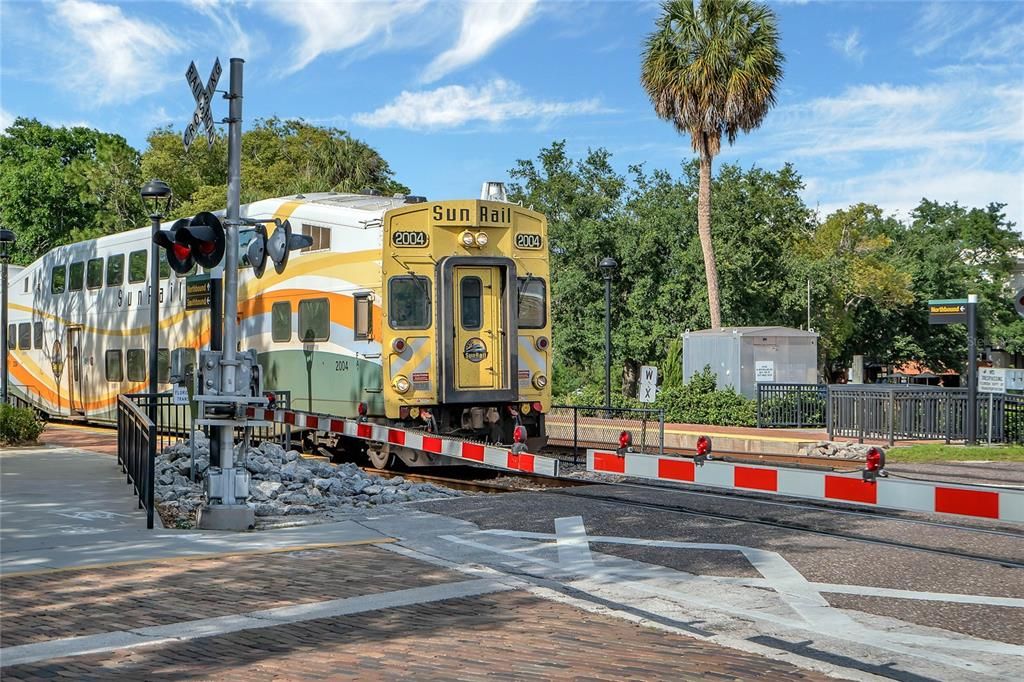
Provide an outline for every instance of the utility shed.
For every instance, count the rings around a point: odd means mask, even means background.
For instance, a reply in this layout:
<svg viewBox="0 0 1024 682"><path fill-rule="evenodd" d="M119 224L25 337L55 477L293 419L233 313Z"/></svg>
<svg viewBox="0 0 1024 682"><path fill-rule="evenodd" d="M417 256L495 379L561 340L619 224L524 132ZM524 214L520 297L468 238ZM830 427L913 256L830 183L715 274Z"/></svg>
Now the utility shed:
<svg viewBox="0 0 1024 682"><path fill-rule="evenodd" d="M791 328L774 326L769 327L726 327L716 330L704 330L685 333L683 347L683 375L686 382L709 365L718 378L718 388L732 386L737 392L750 398L757 397L757 382L817 384L817 333Z"/></svg>

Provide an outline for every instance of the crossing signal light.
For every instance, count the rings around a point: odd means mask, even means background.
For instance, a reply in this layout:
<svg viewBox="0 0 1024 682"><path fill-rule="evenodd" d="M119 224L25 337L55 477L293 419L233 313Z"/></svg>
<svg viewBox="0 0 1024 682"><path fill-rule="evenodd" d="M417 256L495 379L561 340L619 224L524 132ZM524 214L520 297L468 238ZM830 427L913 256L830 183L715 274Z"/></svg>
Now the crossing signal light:
<svg viewBox="0 0 1024 682"><path fill-rule="evenodd" d="M168 263L177 274L187 274L197 264L207 269L215 268L221 261L224 255L226 243L224 229L219 219L213 213L202 212L190 219L184 218L175 222L169 230L159 230L153 240L166 251Z"/></svg>
<svg viewBox="0 0 1024 682"><path fill-rule="evenodd" d="M290 251L312 246L313 240L311 235L293 234L290 222L286 220L282 222L275 220L276 228L266 241L266 249L267 255L274 265L275 271L279 274L283 273L287 265Z"/></svg>
<svg viewBox="0 0 1024 682"><path fill-rule="evenodd" d="M265 271L268 260L273 263L275 271L279 274L283 273L287 265L290 251L310 247L313 243L312 236L293 233L290 221L274 219L275 229L268 237L267 229L261 222L252 229L240 232L240 263L252 266L256 277L261 277Z"/></svg>
<svg viewBox="0 0 1024 682"><path fill-rule="evenodd" d="M257 278L262 277L265 270L267 257L266 247L267 241L267 230L263 224L258 224L254 229L241 231L239 240L240 252L239 262L252 267Z"/></svg>

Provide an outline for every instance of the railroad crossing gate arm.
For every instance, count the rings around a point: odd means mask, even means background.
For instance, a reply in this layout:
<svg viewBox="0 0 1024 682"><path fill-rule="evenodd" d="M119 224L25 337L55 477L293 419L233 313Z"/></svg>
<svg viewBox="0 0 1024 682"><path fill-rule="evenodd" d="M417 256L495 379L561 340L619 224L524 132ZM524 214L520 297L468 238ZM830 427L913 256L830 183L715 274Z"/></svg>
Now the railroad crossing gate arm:
<svg viewBox="0 0 1024 682"><path fill-rule="evenodd" d="M292 410L248 408L247 413L249 418L343 435L353 438L384 443L513 471L558 476L558 459L524 452L515 452L511 449L434 435L415 429L404 429L357 420Z"/></svg>
<svg viewBox="0 0 1024 682"><path fill-rule="evenodd" d="M844 474L712 461L699 465L690 459L628 453L620 455L614 451L589 449L587 453L587 471L745 491L776 494L785 496L908 511L951 514L979 518L987 518L1024 524L1024 489L959 485L939 482L885 478L865 482L860 472Z"/></svg>

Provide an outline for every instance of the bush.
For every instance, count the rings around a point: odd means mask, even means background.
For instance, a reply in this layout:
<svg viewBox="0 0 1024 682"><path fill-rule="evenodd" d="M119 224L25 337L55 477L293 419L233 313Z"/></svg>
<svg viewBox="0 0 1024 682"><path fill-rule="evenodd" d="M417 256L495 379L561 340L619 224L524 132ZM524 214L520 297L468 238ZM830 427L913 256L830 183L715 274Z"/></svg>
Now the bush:
<svg viewBox="0 0 1024 682"><path fill-rule="evenodd" d="M44 423L40 421L33 410L26 408L18 408L5 404L0 403L0 445L16 445L30 443L34 443L44 428Z"/></svg>
<svg viewBox="0 0 1024 682"><path fill-rule="evenodd" d="M647 404L625 396L616 391L612 395L612 408L644 408L665 409L665 421L718 426L756 426L756 402L736 393L732 388L718 390L716 376L708 366L703 371L692 376L689 383L675 386L662 387L655 403ZM554 404L590 406L604 406L604 388L589 386L555 399Z"/></svg>

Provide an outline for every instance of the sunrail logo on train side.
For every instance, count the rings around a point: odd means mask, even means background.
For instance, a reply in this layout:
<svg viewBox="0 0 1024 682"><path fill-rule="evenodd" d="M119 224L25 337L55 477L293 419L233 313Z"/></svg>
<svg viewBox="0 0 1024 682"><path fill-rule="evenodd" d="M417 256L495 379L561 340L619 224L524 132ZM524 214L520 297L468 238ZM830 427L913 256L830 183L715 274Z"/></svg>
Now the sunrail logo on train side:
<svg viewBox="0 0 1024 682"><path fill-rule="evenodd" d="M476 217L474 221L474 211L468 206L462 207L444 206L439 204L432 207L431 216L434 223L439 225L460 226L511 226L513 219L512 205L477 201Z"/></svg>

